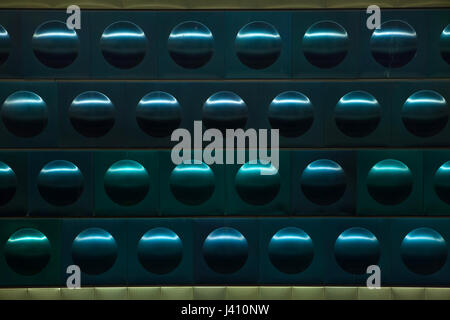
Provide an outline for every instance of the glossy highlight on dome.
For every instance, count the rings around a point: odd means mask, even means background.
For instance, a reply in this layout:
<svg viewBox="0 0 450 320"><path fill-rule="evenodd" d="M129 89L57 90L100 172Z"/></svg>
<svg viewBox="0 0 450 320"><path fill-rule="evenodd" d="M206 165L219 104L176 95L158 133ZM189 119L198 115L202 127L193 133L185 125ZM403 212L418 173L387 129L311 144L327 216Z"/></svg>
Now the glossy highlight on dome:
<svg viewBox="0 0 450 320"><path fill-rule="evenodd" d="M438 196L440 200L441 200L450 205L450 161L448 161L441 165L436 171L433 178L433 182L434 190Z"/></svg>
<svg viewBox="0 0 450 320"><path fill-rule="evenodd" d="M178 128L181 121L181 108L176 98L168 93L160 91L155 91L149 93L143 97L137 105L136 114L136 120L141 130L153 137L163 137L170 136L174 130Z"/></svg>
<svg viewBox="0 0 450 320"><path fill-rule="evenodd" d="M413 187L413 177L411 172L407 165L400 161L392 159L386 159L375 164L369 171L366 182L369 194L374 200L384 205L396 205L401 203L409 197Z"/></svg>
<svg viewBox="0 0 450 320"><path fill-rule="evenodd" d="M342 232L337 239L335 243L334 250L336 260L340 267L347 272L354 274L364 274L370 265L377 265L381 254L379 242L375 235L367 229L359 227L353 227Z"/></svg>
<svg viewBox="0 0 450 320"><path fill-rule="evenodd" d="M18 91L8 96L6 100L5 100L1 109L1 116L3 123L9 132L17 137L26 138L30 138L39 135L46 128L48 121L48 110L45 101L38 95L29 91Z"/></svg>
<svg viewBox="0 0 450 320"><path fill-rule="evenodd" d="M5 163L0 160L0 206L6 205L14 196L16 192L17 184L17 178L15 173L12 168Z"/></svg>
<svg viewBox="0 0 450 320"><path fill-rule="evenodd" d="M37 27L32 37L32 47L35 55L40 62L45 65L52 68L63 68L69 66L74 62L78 55L80 44L78 36L75 30L68 29L66 23L59 21L50 21L44 23Z"/></svg>
<svg viewBox="0 0 450 320"><path fill-rule="evenodd" d="M430 275L440 270L446 262L448 249L444 238L436 231L430 228L422 227L424 228L418 228L413 230L406 235L401 244L401 255L403 262L409 270L417 274L424 275Z"/></svg>
<svg viewBox="0 0 450 320"><path fill-rule="evenodd" d="M66 160L54 160L45 165L40 172L37 179L37 185L40 195L49 203L56 206L64 206L72 204L76 202L82 194L84 185L84 176L76 165Z"/></svg>
<svg viewBox="0 0 450 320"><path fill-rule="evenodd" d="M115 124L115 109L113 104L109 98L102 93L95 91L87 91L77 96L73 101L68 111L69 117L73 127L77 132L86 137L94 138L97 137L101 137L107 134Z"/></svg>
<svg viewBox="0 0 450 320"><path fill-rule="evenodd" d="M375 29L370 40L370 46L373 58L381 65L387 68L397 68L402 67L409 63L414 57L416 53L418 41L416 31L406 22L398 20L391 20L382 23L379 29Z"/></svg>
<svg viewBox="0 0 450 320"><path fill-rule="evenodd" d="M51 256L51 245L47 237L43 233L36 229L32 228L22 228L13 233L6 242L4 249L4 253L7 264L12 270L19 274L26 276L31 276L40 273L47 265Z"/></svg>
<svg viewBox="0 0 450 320"><path fill-rule="evenodd" d="M346 175L342 167L337 163L331 160L325 159L320 159L310 163L304 170L300 177L301 189L306 198L317 205L330 205L338 201L344 194L347 186Z"/></svg>
<svg viewBox="0 0 450 320"><path fill-rule="evenodd" d="M249 23L240 29L236 36L235 45L236 54L241 62L248 67L254 69L263 69L272 65L280 56L282 47L282 40L280 35L274 26L266 22L260 21L257 21Z"/></svg>
<svg viewBox="0 0 450 320"><path fill-rule="evenodd" d="M211 232L204 241L202 250L204 259L210 268L217 273L226 274L230 274L236 272L244 266L248 258L248 243L245 237L236 229L229 227L221 227Z"/></svg>
<svg viewBox="0 0 450 320"><path fill-rule="evenodd" d="M248 108L244 101L235 93L227 91L222 91L214 94L207 99L203 106L203 122L207 128L216 128L222 131L229 129L244 128L246 124L248 116Z"/></svg>
<svg viewBox="0 0 450 320"><path fill-rule="evenodd" d="M0 26L0 66L8 59L10 52L11 44L11 40L8 32L1 24Z"/></svg>
<svg viewBox="0 0 450 320"><path fill-rule="evenodd" d="M278 195L281 184L281 178L277 169L270 163L264 164L259 161L254 161L256 163L248 162L241 166L235 177L235 184L236 190L241 199L251 205L264 205L270 203ZM266 173L262 174L264 170Z"/></svg>
<svg viewBox="0 0 450 320"><path fill-rule="evenodd" d="M215 178L214 173L209 166L202 162L195 160L190 161L187 161L176 166L171 173L169 181L171 191L177 200L187 205L200 205L209 199L215 191Z"/></svg>
<svg viewBox="0 0 450 320"><path fill-rule="evenodd" d="M308 61L315 66L321 68L333 68L342 62L346 56L349 48L350 42L348 34L344 27L333 21L320 21L313 24L304 34L302 42L302 49L305 56Z"/></svg>
<svg viewBox="0 0 450 320"><path fill-rule="evenodd" d="M371 134L377 127L381 118L381 107L376 99L370 93L363 91L353 91L344 95L338 102L335 109L335 122L340 131L347 136L357 138L365 137Z"/></svg>
<svg viewBox="0 0 450 320"><path fill-rule="evenodd" d="M117 244L114 238L110 233L103 229L94 227L95 228L88 228L77 235L72 244L72 257L74 264L78 265L83 273L94 275L99 275L109 270L114 264L117 258L117 251L118 249Z"/></svg>
<svg viewBox="0 0 450 320"><path fill-rule="evenodd" d="M146 169L139 163L133 160L120 160L111 165L107 170L104 176L104 187L107 194L111 200L120 205L125 206L129 206L137 204L145 198L149 190L149 175Z"/></svg>
<svg viewBox="0 0 450 320"><path fill-rule="evenodd" d="M421 90L411 95L405 102L402 108L402 121L408 131L416 136L425 138L433 136L441 132L447 124L449 115L449 108L445 99L438 93L432 90Z"/></svg>
<svg viewBox="0 0 450 320"><path fill-rule="evenodd" d="M181 261L183 256L183 244L179 236L170 229L162 227L157 227L146 232L139 241L137 250L139 262L149 272L157 274L166 274L177 268Z"/></svg>
<svg viewBox="0 0 450 320"><path fill-rule="evenodd" d="M115 67L122 69L128 69L137 66L145 58L147 47L147 39L143 30L137 25L131 22L125 21L119 21L108 26L104 31L100 39L100 46L103 56L108 63Z"/></svg>
<svg viewBox="0 0 450 320"><path fill-rule="evenodd" d="M186 21L188 22L183 22L174 27L169 36L167 45L170 56L177 64L185 68L192 69L200 68L209 62L214 52L214 37L210 30L202 23L194 21Z"/></svg>
<svg viewBox="0 0 450 320"><path fill-rule="evenodd" d="M314 109L312 104L308 97L301 93L296 91L287 91L282 93L281 93L274 98L269 107L268 114L269 120L272 128L279 129L281 135L287 137L297 137L306 133L312 126L314 119Z"/></svg>
<svg viewBox="0 0 450 320"><path fill-rule="evenodd" d="M312 240L309 235L299 228L293 227L287 227L280 230L274 234L269 243L268 249L268 253L271 263L280 271L287 274L295 274L305 271L310 265L314 256L314 246Z"/></svg>
<svg viewBox="0 0 450 320"><path fill-rule="evenodd" d="M439 42L441 50L441 56L449 65L450 63L450 24L445 27L440 36L440 42Z"/></svg>

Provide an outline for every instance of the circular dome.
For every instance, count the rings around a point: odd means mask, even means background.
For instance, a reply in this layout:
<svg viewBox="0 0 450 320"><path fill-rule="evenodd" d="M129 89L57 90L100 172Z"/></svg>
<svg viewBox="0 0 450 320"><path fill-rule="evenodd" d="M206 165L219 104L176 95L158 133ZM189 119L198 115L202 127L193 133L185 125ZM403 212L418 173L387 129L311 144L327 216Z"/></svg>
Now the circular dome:
<svg viewBox="0 0 450 320"><path fill-rule="evenodd" d="M314 108L309 98L301 93L294 91L288 91L280 94L275 97L269 107L268 114L269 120L272 128L279 129L281 135L288 137L297 137L302 135L310 129L314 120Z"/></svg>
<svg viewBox="0 0 450 320"><path fill-rule="evenodd" d="M166 274L177 268L181 261L183 254L183 245L181 240L177 234L171 230L163 227L157 227L145 233L140 240L138 244L138 258L142 266L149 272L159 274Z"/></svg>
<svg viewBox="0 0 450 320"><path fill-rule="evenodd" d="M51 256L51 246L47 237L41 231L31 228L22 228L12 234L7 241L4 247L4 253L7 264L12 270L21 275L30 276L37 274L43 270L47 265Z"/></svg>
<svg viewBox="0 0 450 320"><path fill-rule="evenodd" d="M174 168L170 176L169 181L171 191L177 200L187 205L199 205L210 199L215 189L215 177L213 172L209 166L202 162L193 160L178 165Z"/></svg>
<svg viewBox="0 0 450 320"><path fill-rule="evenodd" d="M347 272L354 274L362 274L366 273L367 267L371 265L375 265L378 263L380 256L380 246L378 240L373 233L364 228L356 227L345 230L340 234L335 243L335 248L334 246L336 260L340 267Z"/></svg>
<svg viewBox="0 0 450 320"><path fill-rule="evenodd" d="M376 201L384 205L396 205L401 203L407 199L412 191L413 185L413 179L411 171L405 164L400 161L391 159L387 159L379 162L373 166L370 170L366 181L369 194Z"/></svg>
<svg viewBox="0 0 450 320"><path fill-rule="evenodd" d="M430 228L417 228L408 233L403 240L401 244L401 255L403 262L409 270L417 274L424 275L430 275L440 270L446 262L447 256L447 247L445 239L437 232Z"/></svg>
<svg viewBox="0 0 450 320"><path fill-rule="evenodd" d="M54 160L45 165L40 172L37 179L37 185L41 196L49 203L56 206L63 206L72 204L76 202L82 194L84 185L84 179L82 173L76 165L68 161L62 160Z"/></svg>
<svg viewBox="0 0 450 320"><path fill-rule="evenodd" d="M42 24L36 29L32 37L32 47L35 55L42 64L52 68L63 68L68 66L74 62L78 55L80 44L78 36L75 30L69 29L66 24L60 21L50 21Z"/></svg>
<svg viewBox="0 0 450 320"><path fill-rule="evenodd" d="M407 99L402 108L402 119L403 123L409 132L418 137L430 137L436 135L444 129L448 122L449 110L446 100L437 92L430 90L422 90L413 94Z"/></svg>
<svg viewBox="0 0 450 320"><path fill-rule="evenodd" d="M350 42L348 34L344 27L333 21L320 21L313 24L305 33L303 37L302 44L303 52L307 60L313 65L320 68L331 68L336 66L342 62L346 56L349 48Z"/></svg>
<svg viewBox="0 0 450 320"><path fill-rule="evenodd" d="M11 47L11 40L9 35L7 31L4 27L0 25L0 65L2 65L8 59Z"/></svg>
<svg viewBox="0 0 450 320"><path fill-rule="evenodd" d="M235 47L236 53L240 61L249 68L256 69L263 69L270 66L279 58L282 47L282 40L280 35L274 26L266 22L259 21L249 23L238 31L235 41Z"/></svg>
<svg viewBox="0 0 450 320"><path fill-rule="evenodd" d="M444 60L449 64L450 64L450 24L445 27L440 36L440 42L439 42L441 50L441 55Z"/></svg>
<svg viewBox="0 0 450 320"><path fill-rule="evenodd" d="M149 190L149 176L147 170L138 162L131 160L120 160L111 165L106 172L104 178L104 187L107 194L111 200L120 205L125 206L129 206L137 204L145 198Z"/></svg>
<svg viewBox="0 0 450 320"><path fill-rule="evenodd" d="M370 46L373 58L381 65L387 68L397 68L402 67L409 63L412 60L416 53L418 40L415 30L408 23L398 20L391 20L381 24L380 28L374 30L370 40Z"/></svg>
<svg viewBox="0 0 450 320"><path fill-rule="evenodd" d="M264 205L269 203L276 198L279 192L281 184L281 179L278 170L270 163L264 164L259 161L254 163L248 162L241 166L235 177L235 186L238 194L242 200L252 205Z"/></svg>
<svg viewBox="0 0 450 320"><path fill-rule="evenodd" d="M335 109L335 122L340 131L347 136L356 138L365 137L371 134L377 127L381 118L381 108L377 100L370 94L364 91L352 91L352 92L345 94L338 102Z"/></svg>
<svg viewBox="0 0 450 320"><path fill-rule="evenodd" d="M109 270L114 264L116 260L118 247L114 237L108 232L100 228L88 228L83 231L73 240L72 247L72 258L74 263L79 266L82 272L92 275L99 275Z"/></svg>
<svg viewBox="0 0 450 320"><path fill-rule="evenodd" d="M76 97L69 108L68 112L72 125L77 132L86 137L100 137L106 135L114 125L115 119L115 107L107 96L97 91L89 91L81 94Z"/></svg>
<svg viewBox="0 0 450 320"><path fill-rule="evenodd" d="M144 96L137 105L136 114L137 123L142 131L153 137L163 137L170 136L175 129L177 129L181 121L181 108L176 98L165 92L159 91L155 91Z"/></svg>
<svg viewBox="0 0 450 320"><path fill-rule="evenodd" d="M228 227L223 227L214 230L208 235L203 244L203 257L210 268L217 273L226 274L230 274L236 272L244 266L248 257L248 244L246 238L236 229Z"/></svg>
<svg viewBox="0 0 450 320"><path fill-rule="evenodd" d="M297 274L307 269L310 265L314 256L314 245L309 235L299 228L293 227L286 227L274 234L269 243L268 252L271 263L281 272L289 274Z"/></svg>
<svg viewBox="0 0 450 320"><path fill-rule="evenodd" d="M435 173L434 176L433 182L434 186L434 190L440 199L441 200L450 205L450 161L447 161L447 162L441 165Z"/></svg>
<svg viewBox="0 0 450 320"><path fill-rule="evenodd" d="M100 40L100 46L103 56L108 63L115 67L122 69L128 69L137 66L145 58L147 47L147 39L143 30L134 23L126 21L119 21L108 26L103 33Z"/></svg>
<svg viewBox="0 0 450 320"><path fill-rule="evenodd" d="M0 206L6 205L14 196L16 192L17 184L17 180L16 175L12 169L5 163L0 161Z"/></svg>
<svg viewBox="0 0 450 320"><path fill-rule="evenodd" d="M194 21L186 21L188 22L183 22L174 27L169 36L168 41L168 49L171 57L179 66L190 69L200 68L209 62L214 52L214 38L210 30L202 23Z"/></svg>
<svg viewBox="0 0 450 320"><path fill-rule="evenodd" d="M302 191L308 200L318 205L330 205L338 201L344 194L347 186L346 175L342 167L337 163L331 160L325 159L321 159L312 162L305 168L300 178L301 188Z"/></svg>
<svg viewBox="0 0 450 320"><path fill-rule="evenodd" d="M246 124L248 115L248 108L244 101L239 96L232 92L227 91L223 91L214 94L207 99L203 106L203 123L208 128L216 128L222 131L229 129L244 128Z"/></svg>
<svg viewBox="0 0 450 320"><path fill-rule="evenodd" d="M3 123L9 132L17 137L30 138L38 135L46 128L48 120L48 113L47 106L43 99L35 93L27 91L17 91L6 98L1 109L1 116Z"/></svg>

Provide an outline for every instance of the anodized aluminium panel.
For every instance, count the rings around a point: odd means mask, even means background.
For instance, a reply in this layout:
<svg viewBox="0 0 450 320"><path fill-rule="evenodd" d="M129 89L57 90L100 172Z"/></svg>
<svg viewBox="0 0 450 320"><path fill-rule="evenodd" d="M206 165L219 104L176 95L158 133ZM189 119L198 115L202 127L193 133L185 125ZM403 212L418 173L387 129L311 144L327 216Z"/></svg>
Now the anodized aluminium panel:
<svg viewBox="0 0 450 320"><path fill-rule="evenodd" d="M361 26L359 11L355 10L323 10L317 11L304 10L292 12L292 29L290 37L292 44L293 78L355 78L359 76L361 65L360 66L361 57L359 53L360 33Z"/></svg>
<svg viewBox="0 0 450 320"><path fill-rule="evenodd" d="M68 276L65 271L69 265L78 265L81 271L81 286L102 285L123 285L127 284L127 227L128 221L125 219L114 218L114 219L103 218L103 219L90 218L88 219L66 219L62 220L61 257L61 263L62 267L61 274L65 283Z"/></svg>
<svg viewBox="0 0 450 320"><path fill-rule="evenodd" d="M259 263L260 269L260 275L259 284L280 284L319 285L323 284L326 261L323 223L325 219L321 218L264 218L260 219L260 233L259 237L260 247Z"/></svg>
<svg viewBox="0 0 450 320"><path fill-rule="evenodd" d="M15 151L0 151L0 215L1 217L16 216L23 216L27 215L28 211L28 156L27 152Z"/></svg>
<svg viewBox="0 0 450 320"><path fill-rule="evenodd" d="M94 158L94 191L95 195L94 204L95 207L94 212L94 216L120 216L124 217L141 216L154 216L159 214L159 173L158 152L154 150L142 151L96 151L93 156Z"/></svg>
<svg viewBox="0 0 450 320"><path fill-rule="evenodd" d="M124 99L124 88L122 83L118 82L65 82L58 82L59 100L59 110L60 132L58 136L60 146L65 147L109 147L120 148L127 147L129 139L128 120L127 116L130 112L130 107Z"/></svg>
<svg viewBox="0 0 450 320"><path fill-rule="evenodd" d="M62 285L61 276L61 263L60 259L61 253L61 221L57 219L12 219L4 218L0 224L0 243L5 244L1 248L0 271L2 275L0 278L0 286L16 287L27 286L58 286Z"/></svg>
<svg viewBox="0 0 450 320"><path fill-rule="evenodd" d="M419 150L357 150L357 156L358 170L357 177L357 215L364 216L386 216L384 215L404 216L423 215L423 153Z"/></svg>
<svg viewBox="0 0 450 320"><path fill-rule="evenodd" d="M193 243L193 219L176 218L156 219L133 219L128 220L127 247L127 283L138 285L148 284L157 285L181 284L185 285L193 283L193 260L194 256Z"/></svg>
<svg viewBox="0 0 450 320"><path fill-rule="evenodd" d="M392 271L390 284L394 286L448 286L450 283L450 265L448 257L449 253L449 249L448 242L450 238L449 230L450 226L448 219L438 218L433 219L425 218L412 218L406 219L398 218L392 220L391 225Z"/></svg>
<svg viewBox="0 0 450 320"><path fill-rule="evenodd" d="M399 81L393 88L392 103L392 144L396 146L450 146L450 126L449 122L450 108L450 81L445 79L443 80Z"/></svg>
<svg viewBox="0 0 450 320"><path fill-rule="evenodd" d="M21 35L21 11L15 10L2 10L0 13L0 78L19 78L23 76L22 48Z"/></svg>
<svg viewBox="0 0 450 320"><path fill-rule="evenodd" d="M365 10L359 11L361 16L361 37L358 54L361 56L361 71L360 76L363 78L417 78L426 76L427 72L427 64L426 66L428 47L428 29L431 17L428 10L397 10L385 9L381 11L381 22L380 29L369 30L366 26L366 21L368 16Z"/></svg>
<svg viewBox="0 0 450 320"><path fill-rule="evenodd" d="M81 20L81 28L72 30L67 28L66 21L68 17L66 10L25 10L21 12L22 25L21 30L23 68L25 78L49 78L53 79L66 78L89 78L91 68L90 49L90 28L88 16L90 12L83 12Z"/></svg>
<svg viewBox="0 0 450 320"><path fill-rule="evenodd" d="M323 145L324 102L323 87L325 85L319 82L293 81L286 81L262 81L258 83L257 103L254 114L258 121L259 128L270 129L279 129L279 145L281 148L292 147L319 147Z"/></svg>
<svg viewBox="0 0 450 320"><path fill-rule="evenodd" d="M195 283L198 285L206 284L210 285L215 284L241 284L246 285L257 284L259 277L259 268L258 264L259 254L259 219L230 218L214 219L194 219L194 271Z"/></svg>
<svg viewBox="0 0 450 320"><path fill-rule="evenodd" d="M321 92L327 92L323 99L325 130L325 145L329 147L352 146L358 146L362 147L371 146L386 146L390 145L391 137L391 116L392 82L365 82L359 81L355 82L345 81L333 82L327 81L323 83Z"/></svg>
<svg viewBox="0 0 450 320"><path fill-rule="evenodd" d="M325 255L324 260L325 270L323 279L325 285L353 285L365 287L367 284L367 280L372 273L367 273L368 266L378 266L380 270L380 274L381 286L389 285L392 278L391 273L391 264L392 258L391 249L390 220L382 218L377 219L363 218L346 218L344 219L332 218L323 219L322 230L327 230L322 233L325 244L323 254Z"/></svg>
<svg viewBox="0 0 450 320"><path fill-rule="evenodd" d="M424 214L431 216L450 216L450 202L448 190L448 186L450 182L449 174L450 162L450 151L446 150L424 150L423 154L424 186Z"/></svg>
<svg viewBox="0 0 450 320"><path fill-rule="evenodd" d="M428 77L450 77L450 19L448 18L450 15L450 10L446 9L439 9L437 10L429 10L428 13L429 18L428 31L428 43L427 72Z"/></svg>
<svg viewBox="0 0 450 320"><path fill-rule="evenodd" d="M158 78L165 79L207 79L211 78L216 79L223 79L225 74L225 51L226 36L229 32L225 27L225 11L161 11L156 14L157 27L155 30L155 38L158 43L158 50L156 54L158 59Z"/></svg>
<svg viewBox="0 0 450 320"><path fill-rule="evenodd" d="M49 151L37 151L29 154L28 163L29 167L28 171L29 177L28 191L29 197L29 212L30 216L64 217L74 216L92 216L93 208L94 189L93 184L93 166L92 153L85 151L65 151L61 152Z"/></svg>
<svg viewBox="0 0 450 320"><path fill-rule="evenodd" d="M225 47L226 53L225 58L226 78L289 78L291 75L291 43L290 39L292 14L288 11L273 11L269 12L261 11L229 11L225 13L225 26L226 34Z"/></svg>
<svg viewBox="0 0 450 320"><path fill-rule="evenodd" d="M12 82L1 82L0 87L1 118L0 125L0 146L5 148L10 147L27 147L31 148L42 147L56 147L59 127L58 120L57 95L57 87L55 83L50 81L16 81Z"/></svg>
<svg viewBox="0 0 450 320"><path fill-rule="evenodd" d="M193 132L193 120L201 120L201 113L202 99L201 90L197 89L197 82L160 81L150 81L128 82L124 82L125 94L123 99L126 103L127 109L121 116L126 126L127 130L126 134L128 138L124 143L129 147L157 147L168 148L177 144L177 141L171 141L171 134L175 129L180 128Z"/></svg>
<svg viewBox="0 0 450 320"><path fill-rule="evenodd" d="M92 67L91 71L93 79L149 79L156 78L157 72L159 55L158 50L159 45L158 40L158 35L160 31L160 27L157 20L160 14L155 12L145 11L89 11L90 37L90 58L92 62Z"/></svg>
<svg viewBox="0 0 450 320"><path fill-rule="evenodd" d="M176 165L172 159L172 154L170 150L161 150L159 153L159 178L160 214L163 216L193 216L224 215L226 199L225 194L225 166L222 164L208 164L195 160L188 161ZM195 159L192 154L190 159Z"/></svg>
<svg viewBox="0 0 450 320"><path fill-rule="evenodd" d="M234 216L243 215L247 216L288 215L291 213L291 194L290 189L292 176L291 175L291 165L290 152L285 150L279 150L278 156L279 160L278 169L271 158L271 163L252 162L250 156L251 150L247 150L243 151L238 149L234 153L234 164L227 164L225 168L226 174L226 200L225 215ZM245 162L239 159L241 151L245 156ZM253 150L259 161L259 152L262 150ZM276 156L272 154L271 157Z"/></svg>
<svg viewBox="0 0 450 320"><path fill-rule="evenodd" d="M355 214L356 204L356 152L351 150L331 151L325 151L297 150L291 152L291 172L290 176L292 205L294 215L339 215L350 216Z"/></svg>

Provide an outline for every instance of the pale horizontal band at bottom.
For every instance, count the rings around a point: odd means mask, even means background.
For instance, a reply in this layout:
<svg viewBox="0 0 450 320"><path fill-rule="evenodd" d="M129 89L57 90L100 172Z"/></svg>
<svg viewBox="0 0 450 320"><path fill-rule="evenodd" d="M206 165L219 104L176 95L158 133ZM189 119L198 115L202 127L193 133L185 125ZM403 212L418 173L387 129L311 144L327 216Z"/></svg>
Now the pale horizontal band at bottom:
<svg viewBox="0 0 450 320"><path fill-rule="evenodd" d="M327 286L323 287L301 286L166 286L162 287L156 286L147 287L84 287L77 289L60 288L56 287L42 288L35 287L31 288L0 288L0 300L125 300L375 300L450 300L450 288L418 287L383 287L379 289L370 289L366 287L341 287Z"/></svg>

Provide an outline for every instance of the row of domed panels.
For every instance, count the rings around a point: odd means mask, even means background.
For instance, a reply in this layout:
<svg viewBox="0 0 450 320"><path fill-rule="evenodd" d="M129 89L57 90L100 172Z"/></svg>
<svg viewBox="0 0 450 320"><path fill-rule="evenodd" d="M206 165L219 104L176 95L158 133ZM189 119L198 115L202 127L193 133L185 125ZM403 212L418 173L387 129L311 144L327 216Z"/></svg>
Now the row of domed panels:
<svg viewBox="0 0 450 320"><path fill-rule="evenodd" d="M169 138L175 129L184 128L193 133L194 121L202 121L204 129L215 128L221 130L243 128L266 129L279 129L281 147L314 146L376 145L380 146L437 145L449 145L450 135L449 115L450 81L428 81L407 83L395 81L354 83L348 82L305 83L285 82L234 82L225 84L204 82L150 83L96 83L95 87L87 82L79 83L18 83L5 82L0 92L0 145L4 146L81 147L88 146L125 148L138 146L169 147L177 144Z"/></svg>
<svg viewBox="0 0 450 320"><path fill-rule="evenodd" d="M67 266L74 264L80 267L82 273L81 284L119 284L123 282L145 284L150 283L161 284L177 282L184 283L218 283L225 281L247 283L264 283L289 281L314 284L324 283L365 284L368 276L366 272L370 265L380 266L382 284L416 283L429 284L450 284L448 256L449 225L447 220L432 221L407 219L382 219L376 222L365 219L352 219L344 222L340 219L323 220L311 218L301 219L270 219L231 219L227 222L216 219L185 219L177 223L170 223L166 220L130 219L118 219L114 223L97 220L93 222L66 220L60 225L50 228L43 222L37 226L25 226L16 220L2 231L4 257L0 263L4 275L13 275L17 285L46 275L49 268L65 282ZM53 284L49 277L47 285ZM0 285L5 284L5 280L0 280Z"/></svg>
<svg viewBox="0 0 450 320"><path fill-rule="evenodd" d="M399 76L410 77L419 75L440 76L450 73L450 11L423 10L419 11L383 11L383 20L379 29L369 30L366 26L367 13L363 11L306 12L270 12L253 14L246 12L195 12L188 16L175 12L149 12L120 14L108 12L84 12L81 30L67 29L65 12L43 12L39 14L17 11L0 23L0 63L12 65L0 71L4 76L24 74L31 77L108 77L113 76L129 78L170 78L196 75L200 77L286 77L322 77L326 75L378 77L391 77L400 69ZM24 67L16 62L23 53Z"/></svg>
<svg viewBox="0 0 450 320"><path fill-rule="evenodd" d="M336 215L390 215L399 216L422 215L450 215L450 151L392 150L354 151L349 150L333 151L280 151L279 164L264 164L260 162L248 162L244 164L207 164L201 161L193 160L177 165L173 164L170 151L130 151L88 152L83 151L61 152L3 152L0 157L0 211L3 216L19 215L46 216L147 216L232 215L315 215L319 216ZM234 161L237 162L238 154L234 154Z"/></svg>

